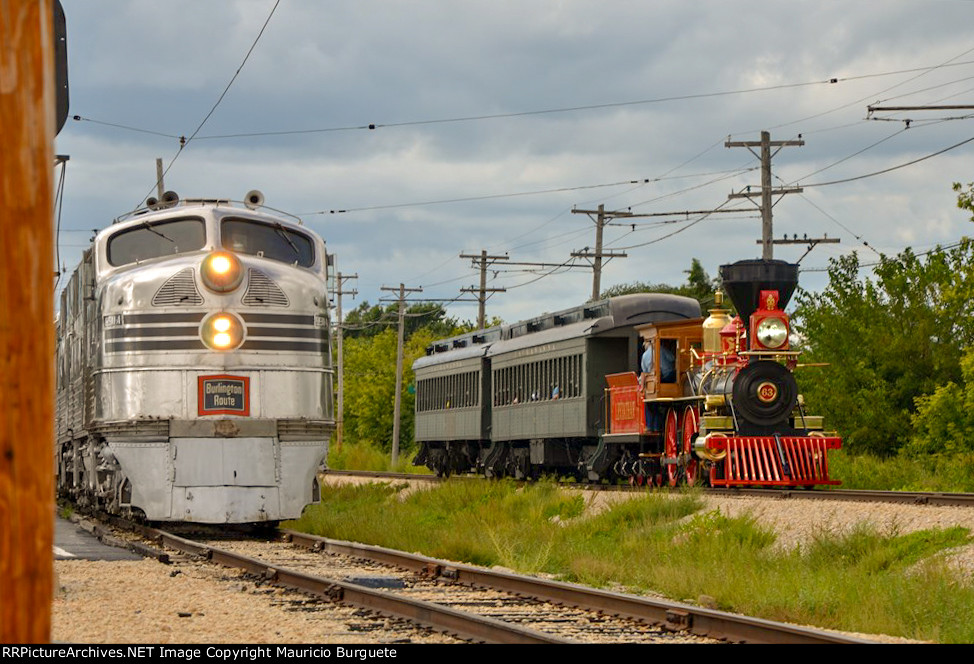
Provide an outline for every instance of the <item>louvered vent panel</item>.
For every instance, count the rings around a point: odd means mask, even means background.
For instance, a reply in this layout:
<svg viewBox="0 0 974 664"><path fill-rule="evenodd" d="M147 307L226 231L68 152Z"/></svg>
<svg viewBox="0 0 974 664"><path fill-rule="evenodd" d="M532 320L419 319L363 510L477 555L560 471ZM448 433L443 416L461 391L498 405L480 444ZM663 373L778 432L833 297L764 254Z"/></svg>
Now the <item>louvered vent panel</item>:
<svg viewBox="0 0 974 664"><path fill-rule="evenodd" d="M153 297L152 302L153 306L172 306L199 305L203 303L203 298L197 288L193 268L187 268L177 273L163 284Z"/></svg>
<svg viewBox="0 0 974 664"><path fill-rule="evenodd" d="M277 284L261 271L251 268L249 272L248 286L242 302L250 306L289 306L289 301L286 295Z"/></svg>

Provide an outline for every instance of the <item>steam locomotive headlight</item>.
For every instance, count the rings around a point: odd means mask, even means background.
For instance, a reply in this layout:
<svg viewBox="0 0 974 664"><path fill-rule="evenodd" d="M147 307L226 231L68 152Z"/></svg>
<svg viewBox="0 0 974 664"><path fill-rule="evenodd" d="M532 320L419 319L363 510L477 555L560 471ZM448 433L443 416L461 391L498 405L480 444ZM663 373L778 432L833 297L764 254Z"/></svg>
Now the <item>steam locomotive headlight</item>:
<svg viewBox="0 0 974 664"><path fill-rule="evenodd" d="M242 320L234 314L227 312L218 312L205 318L201 327L201 336L205 344L213 350L231 350L240 346L244 337L244 326Z"/></svg>
<svg viewBox="0 0 974 664"><path fill-rule="evenodd" d="M241 283L243 276L243 271L240 263L236 256L230 252L219 251L209 254L203 261L201 273L204 284L211 290L218 293L224 293L236 289Z"/></svg>
<svg viewBox="0 0 974 664"><path fill-rule="evenodd" d="M756 336L758 341L766 348L778 348L786 343L788 336L788 329L786 323L780 318L765 318L757 325Z"/></svg>

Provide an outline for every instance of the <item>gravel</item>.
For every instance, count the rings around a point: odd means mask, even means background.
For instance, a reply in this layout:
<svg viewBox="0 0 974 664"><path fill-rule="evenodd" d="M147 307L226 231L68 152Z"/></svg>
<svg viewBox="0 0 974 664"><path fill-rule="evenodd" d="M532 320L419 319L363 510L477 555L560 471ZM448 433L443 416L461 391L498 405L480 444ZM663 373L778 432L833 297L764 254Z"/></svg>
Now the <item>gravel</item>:
<svg viewBox="0 0 974 664"><path fill-rule="evenodd" d="M80 643L182 644L203 643L290 644L327 643L331 644L456 643L456 638L409 626L404 632L402 621L379 618L379 625L354 607L314 601L297 592L256 584L239 572L210 564L182 561L167 566L153 560L129 561L100 561L68 560L54 562L58 589L52 611L52 641Z"/></svg>

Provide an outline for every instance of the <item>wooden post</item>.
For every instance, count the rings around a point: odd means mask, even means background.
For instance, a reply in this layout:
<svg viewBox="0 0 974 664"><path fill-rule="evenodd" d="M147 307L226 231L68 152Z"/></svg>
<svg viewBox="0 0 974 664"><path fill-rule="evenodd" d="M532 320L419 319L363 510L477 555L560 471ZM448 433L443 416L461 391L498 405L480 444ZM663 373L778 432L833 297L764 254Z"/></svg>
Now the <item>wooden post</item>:
<svg viewBox="0 0 974 664"><path fill-rule="evenodd" d="M405 306L406 292L422 292L422 288L406 288L402 282L398 288L381 286L382 291L398 291L398 325L396 379L395 387L394 404L393 439L392 444L391 469L394 470L398 462L400 439L401 394L403 378L404 328Z"/></svg>
<svg viewBox="0 0 974 664"><path fill-rule="evenodd" d="M41 643L50 641L53 588L54 480L53 438L54 428L53 229L53 140L55 131L53 13L51 0L1 0L0 5L0 123L5 141L0 154L0 643Z"/></svg>

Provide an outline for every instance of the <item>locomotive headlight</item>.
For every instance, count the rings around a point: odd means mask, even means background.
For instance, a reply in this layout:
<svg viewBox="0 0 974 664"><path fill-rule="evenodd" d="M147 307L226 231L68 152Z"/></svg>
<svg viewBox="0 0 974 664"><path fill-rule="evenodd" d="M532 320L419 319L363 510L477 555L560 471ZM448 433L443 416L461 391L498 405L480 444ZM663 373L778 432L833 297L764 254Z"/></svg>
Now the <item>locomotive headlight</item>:
<svg viewBox="0 0 974 664"><path fill-rule="evenodd" d="M240 346L244 337L244 326L240 318L234 314L227 312L219 312L206 317L201 326L201 337L206 345L215 350L231 350Z"/></svg>
<svg viewBox="0 0 974 664"><path fill-rule="evenodd" d="M764 347L771 348L779 348L787 341L788 333L788 329L786 324L781 318L765 318L758 324L756 332L756 338Z"/></svg>
<svg viewBox="0 0 974 664"><path fill-rule="evenodd" d="M219 251L209 254L203 261L201 273L204 284L211 290L218 293L225 293L233 290L239 286L243 277L243 271L240 263L236 256L230 252Z"/></svg>

